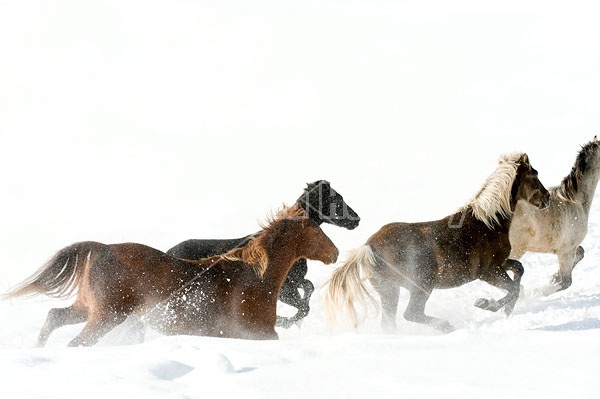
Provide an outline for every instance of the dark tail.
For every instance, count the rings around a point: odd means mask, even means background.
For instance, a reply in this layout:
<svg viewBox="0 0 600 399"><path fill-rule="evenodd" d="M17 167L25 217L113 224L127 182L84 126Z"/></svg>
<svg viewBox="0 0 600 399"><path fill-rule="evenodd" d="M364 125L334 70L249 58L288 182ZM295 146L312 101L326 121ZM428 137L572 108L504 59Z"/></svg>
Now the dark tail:
<svg viewBox="0 0 600 399"><path fill-rule="evenodd" d="M80 284L83 276L88 267L92 252L101 251L105 250L106 245L100 243L87 241L89 242L80 242L67 247L56 253L53 258L27 279L11 289L3 295L4 299L25 296L34 296L39 294L43 294L51 297L65 299L69 297Z"/></svg>

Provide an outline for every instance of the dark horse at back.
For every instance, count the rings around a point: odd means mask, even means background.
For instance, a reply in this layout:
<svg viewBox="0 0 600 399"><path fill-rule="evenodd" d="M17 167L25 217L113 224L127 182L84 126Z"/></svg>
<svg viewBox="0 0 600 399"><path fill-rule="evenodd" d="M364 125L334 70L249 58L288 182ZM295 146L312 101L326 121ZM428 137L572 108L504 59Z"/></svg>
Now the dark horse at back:
<svg viewBox="0 0 600 399"><path fill-rule="evenodd" d="M320 180L308 184L304 192L296 201L305 211L310 219L318 224L327 223L351 230L359 226L360 218L351 207L347 205L342 196L332 188L329 182L324 180ZM300 259L294 263L286 278L280 291L279 300L284 303L297 308L296 314L291 317L277 317L277 326L287 328L307 316L310 310L309 301L315 287L310 280L306 279L308 269L306 259ZM244 246L255 234L251 234L240 238L228 239L189 239L178 244L167 251L169 255L184 259L197 260L225 253L236 248Z"/></svg>

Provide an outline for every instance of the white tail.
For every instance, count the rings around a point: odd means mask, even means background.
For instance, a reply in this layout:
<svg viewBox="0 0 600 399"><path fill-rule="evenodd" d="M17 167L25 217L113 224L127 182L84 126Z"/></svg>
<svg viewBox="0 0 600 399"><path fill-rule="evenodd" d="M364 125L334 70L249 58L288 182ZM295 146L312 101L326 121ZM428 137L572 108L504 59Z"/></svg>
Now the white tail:
<svg viewBox="0 0 600 399"><path fill-rule="evenodd" d="M336 324L338 315L346 310L352 323L355 328L358 324L358 320L355 303L358 303L366 311L368 308L367 298L376 309L378 309L378 304L374 297L370 294L365 285L365 281L371 276L372 268L375 263L374 253L369 245L366 244L353 251L343 265L334 271L331 277L327 283L328 287L325 298L325 303L327 318L331 325Z"/></svg>

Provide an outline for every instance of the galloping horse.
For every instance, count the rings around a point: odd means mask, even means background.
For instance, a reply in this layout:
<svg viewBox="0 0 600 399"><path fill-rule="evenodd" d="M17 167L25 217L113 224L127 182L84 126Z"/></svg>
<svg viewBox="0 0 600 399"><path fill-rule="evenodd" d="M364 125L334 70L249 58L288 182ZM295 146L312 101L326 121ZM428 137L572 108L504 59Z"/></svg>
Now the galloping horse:
<svg viewBox="0 0 600 399"><path fill-rule="evenodd" d="M368 239L367 243L353 252L342 266L334 271L329 281L326 296L327 315L330 321L335 322L337 311L347 309L355 326L357 319L354 301L366 306L366 299L375 300L364 284L367 278L381 297L382 307L382 327L387 330L395 329L400 287L406 287L410 293L410 299L404 315L407 320L432 326L444 332L449 332L454 329L448 321L425 315L425 305L433 289L452 288L479 279L509 292L500 300L480 298L474 305L493 312L503 308L507 314L511 313L518 298L523 269L519 261L507 260L510 253L509 230L513 212L518 200L523 199L540 208L547 207L549 194L537 177L537 171L532 167L526 154L513 154L500 157L498 168L488 179L483 187L470 203L456 213L438 221L418 223L394 223L386 225ZM513 270L514 280L507 275L506 269ZM365 276L361 277L361 267Z"/></svg>
<svg viewBox="0 0 600 399"><path fill-rule="evenodd" d="M64 325L88 321L80 334L70 342L69 346L92 345L131 314L148 315L150 323L166 334L189 334L248 339L278 339L275 331L277 298L285 277L295 261L301 258L318 260L328 264L336 261L339 251L316 223L307 217L305 212L298 204L280 212L244 246L223 255L196 261L182 260L141 244L132 243L107 245L94 242L80 242L60 250L48 263L18 286L6 294L7 297L42 294L65 299L77 288L76 301L69 307L51 309L38 338L38 346L44 346L53 330Z"/></svg>
<svg viewBox="0 0 600 399"><path fill-rule="evenodd" d="M514 217L509 236L512 247L510 259L519 259L527 252L550 253L558 255L559 269L553 276L549 285L541 291L545 296L567 288L572 284L572 271L575 266L584 256L584 250L580 245L587 233L588 217L591 205L600 175L600 142L595 136L594 139L583 146L577 156L571 171L562 181L560 185L549 189L550 195L549 208L542 210L537 209L526 202L520 201L515 208Z"/></svg>
<svg viewBox="0 0 600 399"><path fill-rule="evenodd" d="M318 224L326 223L352 230L358 226L360 218L356 212L345 203L343 197L332 188L329 182L322 180L308 184L304 192L296 201L307 213L309 218L313 220ZM308 270L306 259L300 259L294 265L290 271L280 291L279 300L298 309L295 315L291 317L284 317L278 316L277 326L288 328L308 315L310 309L309 304L310 297L314 291L314 286L311 281L305 278ZM254 236L249 235L241 238L229 239L192 239L181 242L167 251L166 253L179 258L195 260L221 254L245 244ZM300 296L299 288L304 293Z"/></svg>

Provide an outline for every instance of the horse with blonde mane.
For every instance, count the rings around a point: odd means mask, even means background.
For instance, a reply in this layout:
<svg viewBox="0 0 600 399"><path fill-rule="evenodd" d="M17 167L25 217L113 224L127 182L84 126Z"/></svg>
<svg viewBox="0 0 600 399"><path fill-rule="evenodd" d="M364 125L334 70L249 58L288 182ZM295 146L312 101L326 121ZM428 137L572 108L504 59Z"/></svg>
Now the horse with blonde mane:
<svg viewBox="0 0 600 399"><path fill-rule="evenodd" d="M315 222L307 217L305 212L298 204L280 212L245 245L226 254L195 261L179 259L144 245L133 243L107 245L95 242L80 242L60 250L48 263L19 285L7 293L6 297L43 294L59 298L67 298L77 289L76 299L70 307L51 309L38 337L38 346L43 346L52 332L63 325L87 322L80 334L70 342L69 346L92 345L132 314L140 316L165 334L186 334L249 339L278 339L275 329L277 299L281 286L294 262L301 258L317 260L327 264L337 261L338 250Z"/></svg>
<svg viewBox="0 0 600 399"><path fill-rule="evenodd" d="M562 181L560 185L549 188L550 198L548 209L540 210L524 201L517 202L510 232L510 240L512 247L510 259L520 259L526 252L549 253L554 254L558 257L559 269L552 277L550 284L541 290L541 294L548 295L567 288L571 285L573 268L584 256L584 250L580 245L587 233L588 221L588 216L600 175L600 141L595 138L583 146L577 156L571 171Z"/></svg>
<svg viewBox="0 0 600 399"><path fill-rule="evenodd" d="M511 154L500 157L498 168L488 179L480 191L469 204L454 214L440 220L420 223L393 223L384 226L367 240L366 244L355 250L340 268L336 269L329 280L326 295L326 308L329 321L335 322L339 313L346 310L355 327L358 321L355 303L367 307L367 299L376 302L364 283L368 280L381 297L382 315L382 327L386 330L395 330L400 287L408 289L410 297L404 316L406 320L428 325L444 332L450 332L455 328L447 321L424 314L426 303L433 289L452 288L479 279L508 292L499 300L480 298L474 305L493 312L503 308L507 315L511 313L519 296L520 280L523 270L520 262L508 259L510 252L509 231L513 212L518 201L522 199L539 208L545 208L548 203L549 194L537 177L537 171L532 167L526 154ZM507 268L514 273L513 279L506 273Z"/></svg>

